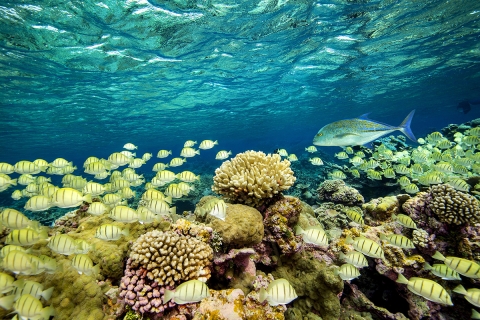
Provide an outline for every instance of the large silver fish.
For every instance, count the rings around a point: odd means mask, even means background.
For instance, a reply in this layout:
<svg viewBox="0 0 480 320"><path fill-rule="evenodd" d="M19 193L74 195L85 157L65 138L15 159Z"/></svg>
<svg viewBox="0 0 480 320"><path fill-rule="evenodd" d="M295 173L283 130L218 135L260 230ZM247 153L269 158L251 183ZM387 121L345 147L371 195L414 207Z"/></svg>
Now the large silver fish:
<svg viewBox="0 0 480 320"><path fill-rule="evenodd" d="M354 119L349 119L337 121L329 124L320 129L313 139L313 144L319 146L344 146L367 145L371 142L396 130L400 131L413 141L417 141L410 128L410 123L416 110L412 110L399 126L395 127L390 125L368 119L366 114Z"/></svg>

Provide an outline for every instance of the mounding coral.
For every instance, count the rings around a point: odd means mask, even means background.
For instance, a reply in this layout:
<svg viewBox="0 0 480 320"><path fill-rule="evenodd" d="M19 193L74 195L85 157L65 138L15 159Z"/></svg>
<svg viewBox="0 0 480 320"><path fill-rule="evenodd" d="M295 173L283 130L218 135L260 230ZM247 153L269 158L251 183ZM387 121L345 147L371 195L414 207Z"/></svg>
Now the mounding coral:
<svg viewBox="0 0 480 320"><path fill-rule="evenodd" d="M364 198L359 192L359 191L349 186L347 186L343 180L326 180L322 182L317 190L319 199L323 201L327 201L332 202L336 204L342 204L350 206L362 205L364 202Z"/></svg>
<svg viewBox="0 0 480 320"><path fill-rule="evenodd" d="M296 179L293 174L288 160L281 160L281 156L277 154L266 154L262 152L250 151L238 154L233 158L222 163L220 167L215 170L214 183L212 190L217 193L222 195L227 200L232 203L240 203L255 207L259 207L283 191L289 189L294 183Z"/></svg>

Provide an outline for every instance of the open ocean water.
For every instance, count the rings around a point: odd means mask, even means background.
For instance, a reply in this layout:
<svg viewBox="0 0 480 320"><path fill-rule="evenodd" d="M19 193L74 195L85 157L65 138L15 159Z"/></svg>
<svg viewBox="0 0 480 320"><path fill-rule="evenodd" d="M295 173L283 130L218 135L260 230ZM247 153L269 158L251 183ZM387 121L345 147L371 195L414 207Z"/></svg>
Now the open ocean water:
<svg viewBox="0 0 480 320"><path fill-rule="evenodd" d="M452 124L460 124L480 118L480 2L476 0L424 1L376 0L308 1L270 0L220 1L214 0L34 1L5 1L0 1L0 161L12 164L22 160L44 159L49 162L60 157L72 162L78 169L72 173L94 179L83 172L83 162L90 156L107 159L113 152L122 151L125 143L137 145L137 158L150 151L154 157L135 172L153 178L152 165L166 159L157 159L156 154L160 149L172 150L172 157L178 156L186 140L218 140L218 145L192 158L174 172L189 170L203 177L201 188L187 201L178 200L179 211L194 211L196 202L204 195L213 195L209 184L222 162L214 158L219 150L232 151L232 156L250 150L273 153L282 148L297 155L300 161L291 164L298 183L308 186L287 191L312 205L318 205L317 201L304 196L308 187L313 192L328 176L328 170L312 166L307 160L313 156L305 151L320 128L334 121L353 118L369 112L370 119L398 126L411 110L416 109L411 128L417 139ZM373 198L399 193L399 189L375 181L370 191L365 181L353 185L364 194L366 202ZM18 186L0 192L0 208L13 207L22 211L27 198L16 201L10 195ZM46 226L71 209L56 209L41 213L25 212L31 218L39 218ZM333 156L342 150L337 147L317 147L321 158L330 163L329 170L343 163ZM62 176L52 176L52 182L59 187ZM458 105L466 100L470 109L461 109ZM137 187L137 195L141 195L142 187ZM418 145L407 141L412 148ZM450 319L464 319L450 315Z"/></svg>

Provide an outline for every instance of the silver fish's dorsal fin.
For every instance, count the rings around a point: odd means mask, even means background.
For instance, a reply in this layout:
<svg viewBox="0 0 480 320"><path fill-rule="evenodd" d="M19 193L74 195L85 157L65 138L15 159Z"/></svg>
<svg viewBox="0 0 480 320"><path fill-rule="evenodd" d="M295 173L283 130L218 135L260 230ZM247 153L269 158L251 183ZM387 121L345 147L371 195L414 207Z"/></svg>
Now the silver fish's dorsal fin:
<svg viewBox="0 0 480 320"><path fill-rule="evenodd" d="M369 120L368 116L370 113L365 113L358 117L358 119L364 120L368 120L370 121L370 118Z"/></svg>

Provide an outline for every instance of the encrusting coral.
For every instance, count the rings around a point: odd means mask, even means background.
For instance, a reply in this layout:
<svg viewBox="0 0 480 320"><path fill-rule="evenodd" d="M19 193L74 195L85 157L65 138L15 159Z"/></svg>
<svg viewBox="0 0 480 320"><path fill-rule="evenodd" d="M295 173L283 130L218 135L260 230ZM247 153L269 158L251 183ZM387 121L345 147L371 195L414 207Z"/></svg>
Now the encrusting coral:
<svg viewBox="0 0 480 320"><path fill-rule="evenodd" d="M221 166L215 170L214 183L212 187L213 191L224 196L229 202L236 203L242 203L250 206L257 207L261 206L267 201L293 185L296 179L293 174L288 160L281 160L281 156L277 154L266 154L262 152L251 151L247 151L243 153L240 153L230 160L223 162Z"/></svg>
<svg viewBox="0 0 480 320"><path fill-rule="evenodd" d="M430 206L432 210L439 218L443 222L460 225L458 224L468 223L472 224L480 222L480 210L479 201L474 197L468 194L456 190L451 186L447 184L443 184L430 187L430 192L432 199Z"/></svg>
<svg viewBox="0 0 480 320"><path fill-rule="evenodd" d="M351 187L347 186L343 180L325 180L319 187L317 190L318 194L320 200L324 201L328 201L332 202L336 204L342 204L352 206L356 205L360 205L364 203L364 199L362 195L355 189Z"/></svg>
<svg viewBox="0 0 480 320"><path fill-rule="evenodd" d="M128 260L124 276L120 286L121 290L120 297L136 311L161 314L166 310L175 306L173 302L163 303L162 298L166 289L171 289L185 281L194 279L205 281L210 278L213 255L213 250L204 242L188 235L181 235L171 231L162 232L154 230L139 237L132 246L132 251Z"/></svg>

